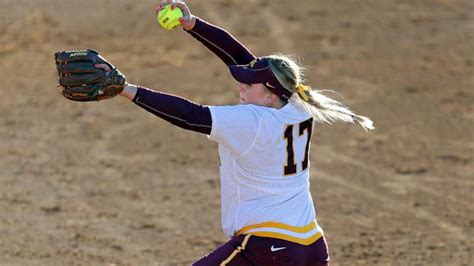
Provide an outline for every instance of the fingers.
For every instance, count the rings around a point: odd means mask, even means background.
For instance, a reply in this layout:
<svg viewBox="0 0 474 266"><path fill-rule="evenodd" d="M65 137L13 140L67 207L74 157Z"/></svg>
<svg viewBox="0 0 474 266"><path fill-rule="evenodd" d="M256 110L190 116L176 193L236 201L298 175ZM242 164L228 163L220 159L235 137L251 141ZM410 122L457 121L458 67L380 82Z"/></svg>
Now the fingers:
<svg viewBox="0 0 474 266"><path fill-rule="evenodd" d="M174 0L161 0L155 9L155 15L158 15L159 11L165 6L171 3L173 3L176 1Z"/></svg>
<svg viewBox="0 0 474 266"><path fill-rule="evenodd" d="M177 3L172 3L170 8L172 10L177 7L182 11L183 15L184 16L180 18L179 21L182 26L187 26L190 22L191 18L191 14L189 9L186 3L180 2L175 2Z"/></svg>
<svg viewBox="0 0 474 266"><path fill-rule="evenodd" d="M190 11L188 7L185 3L181 2L177 2L179 3L175 3L174 5L179 7L183 13L183 17L188 18L190 17Z"/></svg>
<svg viewBox="0 0 474 266"><path fill-rule="evenodd" d="M181 1L175 0L162 0L155 9L155 15L158 15L159 11L165 6L169 4L170 4L170 9L172 10L176 8L176 7L180 8L183 13L183 16L188 17L190 17L190 13L189 9L185 3Z"/></svg>
<svg viewBox="0 0 474 266"><path fill-rule="evenodd" d="M155 15L158 15L158 13L162 8L162 7L166 1L161 0L163 1L160 1L158 5L156 6L155 11Z"/></svg>
<svg viewBox="0 0 474 266"><path fill-rule="evenodd" d="M180 25L186 30L189 30L193 28L196 22L196 17L192 15L187 5L184 1L180 0L161 0L158 5L155 9L155 15L158 16L161 9L167 5L170 5L170 9L173 10L177 7L178 8L182 11L183 15L179 20Z"/></svg>
<svg viewBox="0 0 474 266"><path fill-rule="evenodd" d="M95 66L95 67L103 70L108 73L109 72L113 71L112 70L107 64L97 64L93 66Z"/></svg>

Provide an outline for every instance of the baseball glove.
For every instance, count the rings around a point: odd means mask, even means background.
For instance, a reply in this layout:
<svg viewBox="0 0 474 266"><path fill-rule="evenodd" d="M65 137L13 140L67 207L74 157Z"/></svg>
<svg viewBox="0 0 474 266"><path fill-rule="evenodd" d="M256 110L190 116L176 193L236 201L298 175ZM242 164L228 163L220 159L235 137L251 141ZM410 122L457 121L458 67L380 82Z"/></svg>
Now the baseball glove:
<svg viewBox="0 0 474 266"><path fill-rule="evenodd" d="M126 85L126 78L120 71L101 56L94 50L89 49L87 50L63 51L54 53L54 56L59 77L59 84L58 89L61 94L68 99L76 101L96 101L113 97L120 93ZM99 64L103 66L99 68L95 66Z"/></svg>

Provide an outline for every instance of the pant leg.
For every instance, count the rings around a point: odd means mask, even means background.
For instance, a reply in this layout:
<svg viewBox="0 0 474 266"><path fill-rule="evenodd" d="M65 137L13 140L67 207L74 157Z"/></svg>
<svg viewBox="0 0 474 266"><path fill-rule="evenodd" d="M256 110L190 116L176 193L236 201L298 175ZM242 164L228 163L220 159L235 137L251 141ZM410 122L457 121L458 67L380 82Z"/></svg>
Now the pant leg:
<svg viewBox="0 0 474 266"><path fill-rule="evenodd" d="M328 246L325 238L324 236L314 243L313 244L314 249L317 251L313 253L315 264L313 265L318 266L328 266L329 264L330 259ZM311 265L313 264L309 264L307 265Z"/></svg>
<svg viewBox="0 0 474 266"><path fill-rule="evenodd" d="M244 252L248 242L250 235L244 235L232 238L227 242L217 248L213 251L192 264L192 266L217 266L221 265L234 266L250 266L258 264L253 264L245 257Z"/></svg>

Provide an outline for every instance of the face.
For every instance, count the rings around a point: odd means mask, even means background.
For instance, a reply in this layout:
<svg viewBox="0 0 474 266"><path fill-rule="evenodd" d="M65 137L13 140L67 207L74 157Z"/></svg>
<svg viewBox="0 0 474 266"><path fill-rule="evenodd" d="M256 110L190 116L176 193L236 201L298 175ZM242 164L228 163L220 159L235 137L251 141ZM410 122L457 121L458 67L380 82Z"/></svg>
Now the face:
<svg viewBox="0 0 474 266"><path fill-rule="evenodd" d="M262 83L252 84L239 83L240 99L240 103L243 104L253 104L263 106L267 106L266 102L268 98L271 94L265 87Z"/></svg>

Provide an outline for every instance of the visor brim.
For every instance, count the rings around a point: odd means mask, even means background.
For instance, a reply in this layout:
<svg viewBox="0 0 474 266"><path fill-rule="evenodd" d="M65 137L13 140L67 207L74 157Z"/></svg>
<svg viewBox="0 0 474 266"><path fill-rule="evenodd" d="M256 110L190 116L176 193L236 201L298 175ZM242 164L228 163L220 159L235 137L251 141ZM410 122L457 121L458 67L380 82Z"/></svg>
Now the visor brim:
<svg viewBox="0 0 474 266"><path fill-rule="evenodd" d="M248 84L263 83L264 83L269 80L268 75L268 67L260 69L251 69L246 65L231 65L230 64L229 69L233 78L239 82Z"/></svg>

